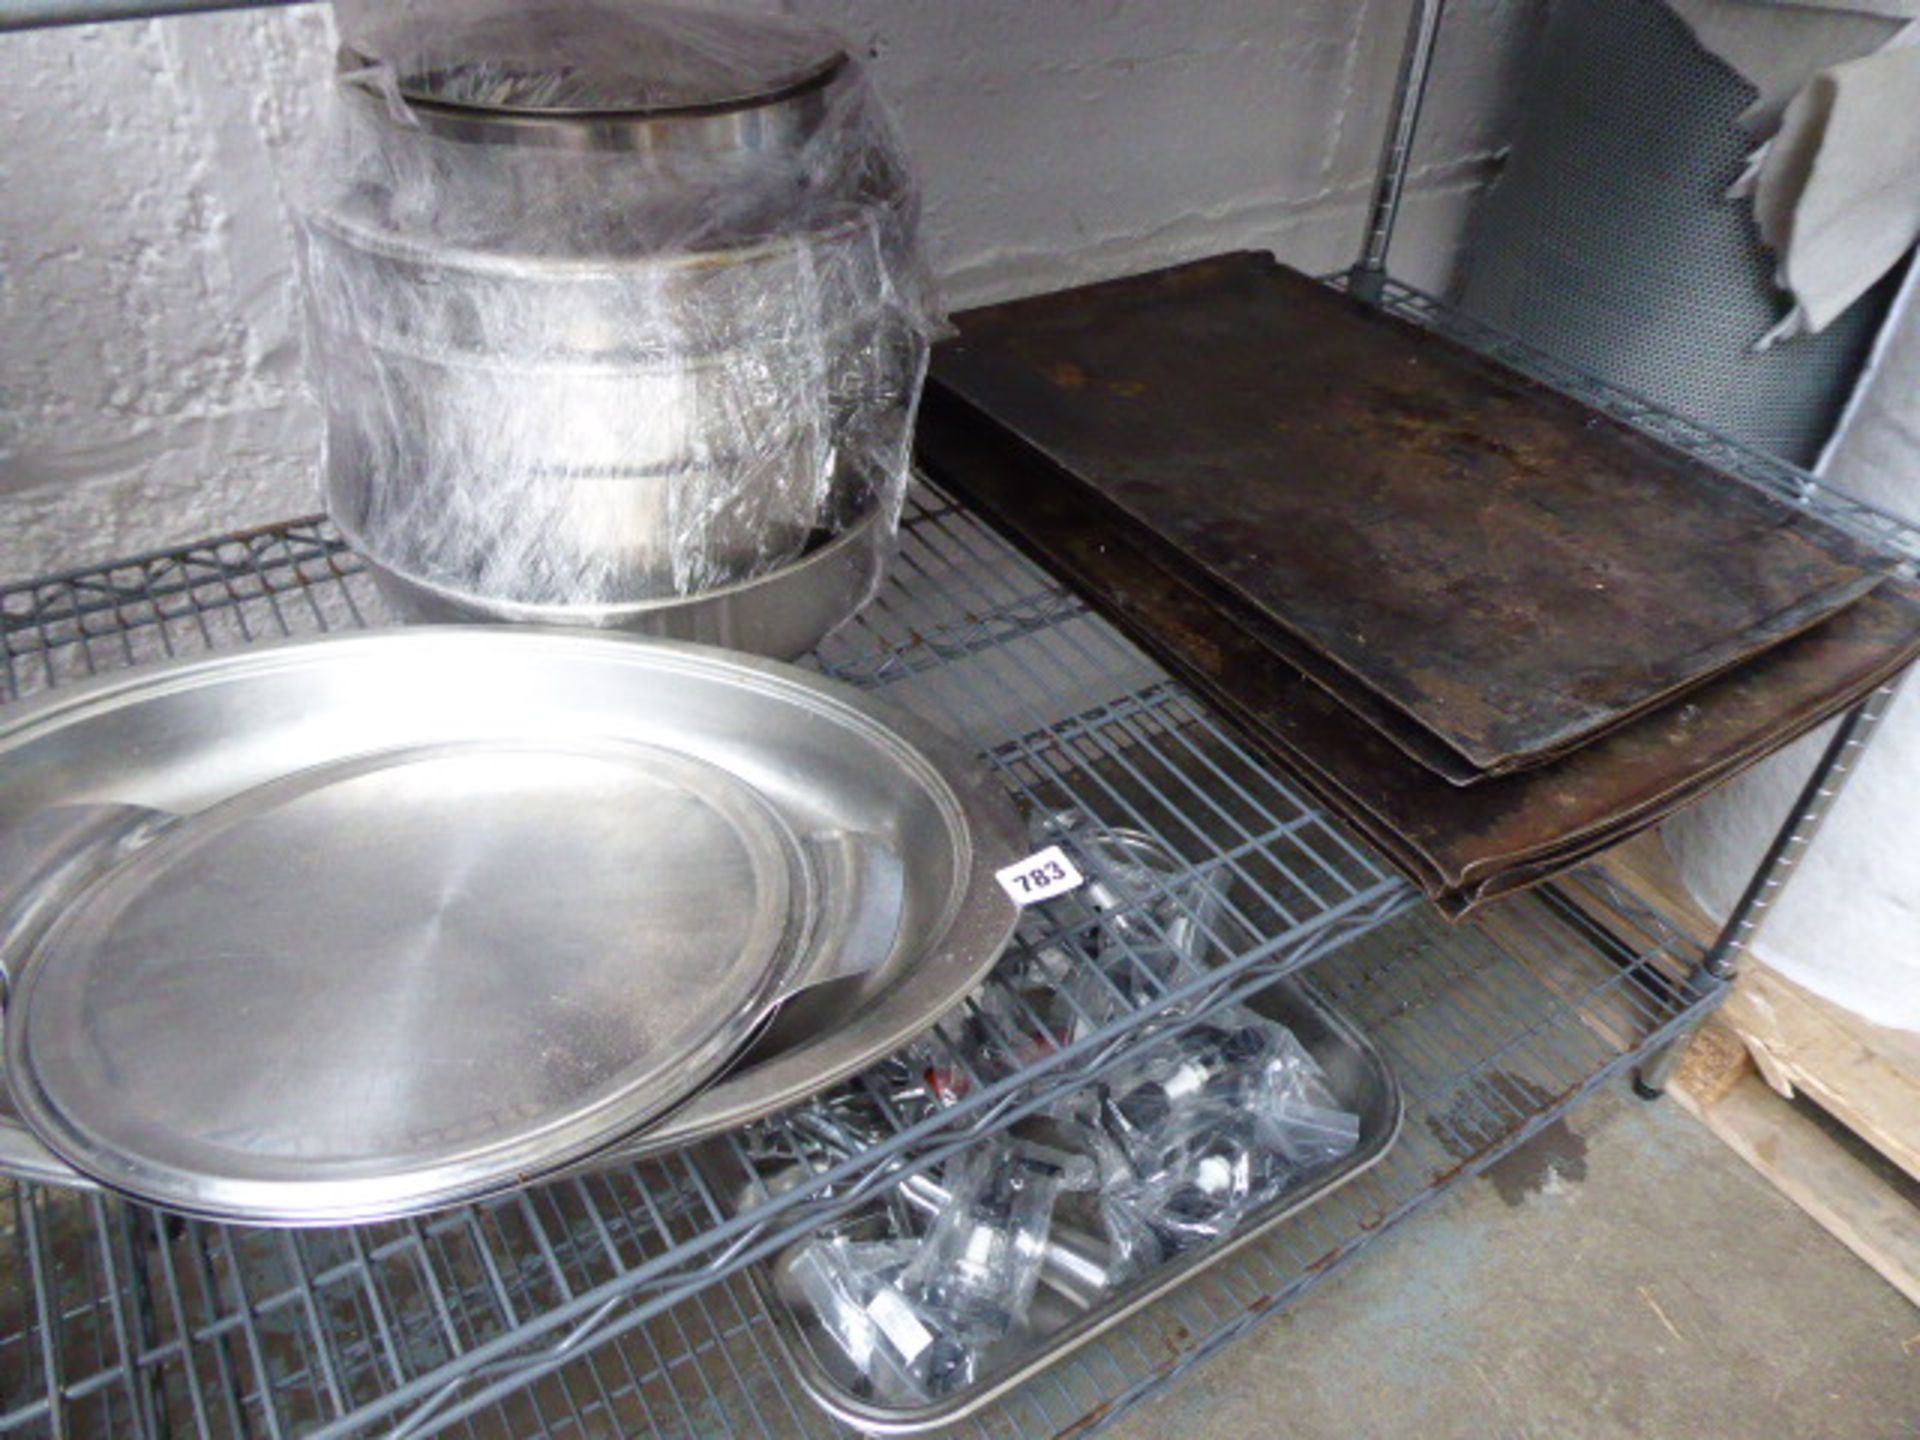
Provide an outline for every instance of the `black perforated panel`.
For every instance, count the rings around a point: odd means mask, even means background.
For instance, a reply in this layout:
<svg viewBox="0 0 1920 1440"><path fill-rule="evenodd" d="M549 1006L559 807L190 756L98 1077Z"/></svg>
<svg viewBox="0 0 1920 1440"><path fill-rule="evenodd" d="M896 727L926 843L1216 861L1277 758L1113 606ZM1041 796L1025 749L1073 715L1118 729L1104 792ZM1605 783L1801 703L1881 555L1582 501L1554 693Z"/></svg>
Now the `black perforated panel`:
<svg viewBox="0 0 1920 1440"><path fill-rule="evenodd" d="M1891 296L1887 285L1862 299L1823 335L1797 339L1756 354L1754 344L1786 313L1787 301L1772 283L1774 260L1759 240L1748 203L1725 198L1753 144L1737 120L1757 94L1737 73L1699 46L1687 25L1659 0L1557 0L1526 72L1527 98L1508 166L1484 205L1460 303L1464 311L1604 380L1634 390L1756 447L1803 466L1812 463L1835 422Z"/></svg>

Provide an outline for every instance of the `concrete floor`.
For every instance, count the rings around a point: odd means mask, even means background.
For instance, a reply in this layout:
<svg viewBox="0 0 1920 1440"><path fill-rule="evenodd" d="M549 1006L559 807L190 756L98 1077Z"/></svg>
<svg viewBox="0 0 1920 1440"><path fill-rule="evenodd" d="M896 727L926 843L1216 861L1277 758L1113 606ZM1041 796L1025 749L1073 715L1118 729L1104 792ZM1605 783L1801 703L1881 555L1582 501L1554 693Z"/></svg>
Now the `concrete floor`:
<svg viewBox="0 0 1920 1440"><path fill-rule="evenodd" d="M1640 1103L1620 1088L1608 1092L1384 1241L1295 1305L1105 1433L1119 1440L1356 1440L1384 1437L1442 1440L1912 1440L1920 1436L1920 1313L1673 1103Z"/></svg>

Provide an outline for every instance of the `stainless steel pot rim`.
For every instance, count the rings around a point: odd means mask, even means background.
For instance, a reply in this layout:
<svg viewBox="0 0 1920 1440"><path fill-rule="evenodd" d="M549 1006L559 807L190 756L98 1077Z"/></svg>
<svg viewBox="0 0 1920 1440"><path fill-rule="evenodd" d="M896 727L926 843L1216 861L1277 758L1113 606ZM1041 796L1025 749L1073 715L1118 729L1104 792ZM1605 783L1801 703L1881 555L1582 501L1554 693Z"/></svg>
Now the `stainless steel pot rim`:
<svg viewBox="0 0 1920 1440"><path fill-rule="evenodd" d="M615 122L660 122L728 115L778 106L825 87L848 67L849 56L838 49L764 88L713 97L704 101L635 107L491 106L447 99L431 87L436 71L398 76L397 88L410 111L431 113L486 125L512 125L535 123L582 125ZM339 52L338 73L344 78L353 71L369 69L379 62L344 46Z"/></svg>
<svg viewBox="0 0 1920 1440"><path fill-rule="evenodd" d="M846 203L843 213L808 212L823 223L757 232L751 239L709 249L643 250L624 255L585 255L532 251L484 250L401 233L330 210L302 208L302 223L364 253L396 261L444 268L470 274L488 274L518 282L606 278L619 281L642 269L655 279L661 271L712 272L786 260L800 263L812 250L849 241L863 232L877 231L883 219L895 215L911 201L905 193L897 192Z"/></svg>
<svg viewBox="0 0 1920 1440"><path fill-rule="evenodd" d="M870 306L848 307L817 328L771 326L769 335L729 337L728 348L695 349L689 334L687 348L676 351L662 345L656 353L564 354L552 352L533 358L502 349L488 350L426 347L365 326L354 331L355 339L364 339L372 354L455 376L504 376L532 382L622 382L637 385L682 382L726 383L736 380L742 350L749 348L773 364L789 364L801 376L813 371L807 382L824 390L822 352L844 353L868 341L892 311L877 295Z"/></svg>
<svg viewBox="0 0 1920 1440"><path fill-rule="evenodd" d="M369 564L403 584L452 605L485 612L502 621L529 626L584 626L618 630L625 624L690 608L717 604L798 578L810 570L830 568L846 552L879 539L875 532L889 519L890 507L876 502L842 531L789 564L748 580L687 595L641 601L564 604L518 601L488 596L424 576L386 559L351 526L335 516L332 522L352 549Z"/></svg>

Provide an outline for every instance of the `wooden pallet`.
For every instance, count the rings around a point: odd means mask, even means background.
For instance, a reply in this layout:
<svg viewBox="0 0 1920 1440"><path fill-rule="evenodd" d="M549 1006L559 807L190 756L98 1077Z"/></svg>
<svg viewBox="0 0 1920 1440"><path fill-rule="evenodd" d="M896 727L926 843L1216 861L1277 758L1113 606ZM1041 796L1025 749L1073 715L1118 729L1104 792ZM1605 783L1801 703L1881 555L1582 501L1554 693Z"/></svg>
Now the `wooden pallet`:
<svg viewBox="0 0 1920 1440"><path fill-rule="evenodd" d="M1920 1036L1880 1028L1806 990L1749 957L1726 1004L1709 1020L1684 1057L1669 1088L1675 1099L1865 1262L1920 1306L1920 1210L1901 1186L1789 1101L1802 1094L1899 1170L1920 1183ZM1615 879L1705 945L1717 927L1687 895L1658 836L1648 835L1612 853L1604 866Z"/></svg>

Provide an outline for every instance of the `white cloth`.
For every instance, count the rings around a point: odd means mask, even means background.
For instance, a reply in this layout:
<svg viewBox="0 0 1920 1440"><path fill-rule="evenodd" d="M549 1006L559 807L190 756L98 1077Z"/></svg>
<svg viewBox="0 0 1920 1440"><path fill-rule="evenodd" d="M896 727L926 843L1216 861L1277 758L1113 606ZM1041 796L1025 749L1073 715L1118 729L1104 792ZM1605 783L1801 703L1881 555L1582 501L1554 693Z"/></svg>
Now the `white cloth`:
<svg viewBox="0 0 1920 1440"><path fill-rule="evenodd" d="M1760 235L1778 258L1776 281L1795 298L1795 308L1766 340L1824 329L1907 253L1920 237L1920 46L1900 44L1821 72L1792 100L1777 133L1734 193L1752 198Z"/></svg>
<svg viewBox="0 0 1920 1440"><path fill-rule="evenodd" d="M1799 334L1819 332L1870 289L1920 238L1920 0L1667 0L1705 46L1754 84L1760 96L1741 119L1761 143L1729 195L1752 201L1760 236L1776 257L1776 282L1794 301L1783 321L1755 341L1760 348Z"/></svg>
<svg viewBox="0 0 1920 1440"><path fill-rule="evenodd" d="M1757 952L1770 965L1815 992L1881 1025L1920 1032L1920 840L1914 829L1920 810L1920 675L1912 676L1860 762L1856 774L1758 935ZM1822 476L1839 488L1902 515L1920 515L1920 267L1909 274L1859 388L1821 465ZM1665 833L1686 883L1709 909L1724 916L1738 895L1826 739L1823 735L1746 774L1669 822Z"/></svg>

